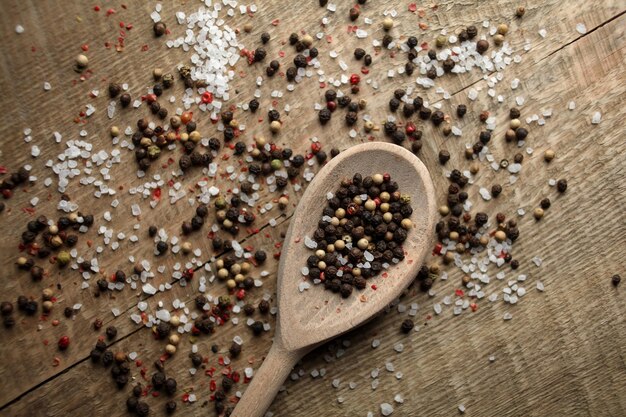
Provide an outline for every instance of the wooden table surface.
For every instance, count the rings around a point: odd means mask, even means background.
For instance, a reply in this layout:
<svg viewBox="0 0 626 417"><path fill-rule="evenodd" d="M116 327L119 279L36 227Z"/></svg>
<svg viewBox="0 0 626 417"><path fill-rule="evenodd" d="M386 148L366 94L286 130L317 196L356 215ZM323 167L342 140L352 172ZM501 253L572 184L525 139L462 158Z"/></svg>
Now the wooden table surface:
<svg viewBox="0 0 626 417"><path fill-rule="evenodd" d="M551 109L544 126L532 123L522 171L516 184L509 184L509 173L493 171L485 161L468 190L474 209L518 218L521 234L513 249L521 267L484 287L487 294L498 293L498 301L478 300L478 310L455 316L450 305L437 316L432 307L461 287L462 270L442 265L449 278L436 281L431 296L412 288L400 301L401 306L420 305L415 318L419 330L405 337L398 328L408 314L395 306L368 324L320 348L304 358L271 407L274 416L380 416L380 403L391 403L399 416L456 416L462 404L470 416L626 416L626 338L624 289L611 286L611 275L619 273L626 278L624 255L626 248L625 35L624 0L449 1L418 3L416 13L409 12L410 2L395 2L394 38L416 35L420 42L432 42L443 28L452 34L469 25L509 23L508 41L523 60L506 68L495 90L504 97L503 104L488 96L488 78L479 72L441 77L437 82L451 97L415 85L415 75L387 78L387 71L405 64L405 54L377 54L357 97L367 99L367 112L378 124L387 118L389 99L396 88L411 86L432 105L437 102L463 132L461 137L445 136L429 123L422 123L424 147L419 155L431 172L442 205L449 182L444 174L454 167L466 171L470 164L463 156L465 145L474 143L484 126L477 117L485 109L498 120L490 150L497 160L513 157L518 148L502 140L508 124L508 109L522 96L522 120ZM131 288L95 298L93 277L89 289L82 290L78 271L38 262L49 272L42 282L34 282L14 266L23 229L37 214L58 218L56 177L45 164L66 148L52 139L54 130L63 134L63 142L78 138L82 128L96 150L113 150L108 128L114 124L123 129L148 113L143 105L139 110L118 111L113 120L106 118L108 82L127 82L134 98L147 91L155 66L168 71L189 60L189 55L164 43L184 33L173 17L176 10L194 11L199 1L164 2L162 15L172 33L165 38L153 38L151 17L155 2L107 2L95 13L94 2L7 0L1 1L0 118L4 133L0 143L0 164L11 171L30 163L36 183L18 187L0 217L3 300L13 300L22 294L40 300L42 288L53 287L57 301L49 317L16 315L16 326L0 330L0 416L126 416L125 403L134 382L119 391L105 369L90 362L89 353L101 333L91 327L97 318L119 330L111 350L137 353L150 373L165 344L153 338L150 330L129 320L143 298L154 312L160 300L169 306L175 298L193 305L199 281L149 297ZM132 268L128 256L168 268L152 280L155 285L169 282L174 264L188 262L193 255L172 254L156 259L146 228L159 223L171 236L180 234L180 223L195 211L184 199L172 205L164 198L155 209L128 189L142 184L131 151L121 149L121 163L113 166L108 184L118 194L95 199L93 186L72 181L66 192L83 212L95 215L95 227L79 239L78 252L85 260L97 256L102 276ZM358 24L367 16L375 20L365 41L347 32L349 2L339 2L335 14L319 7L317 0L310 0L287 7L280 1L258 2L258 13L226 18L231 28L253 23L252 33L241 32L237 38L250 49L257 48L262 31L271 33L267 52L286 66L294 56L293 48L281 45L292 31L331 34L333 42L315 41L326 76L338 77L343 71L329 53L333 49L349 64L348 74L361 70L351 53L356 46L372 50L372 38L382 39L381 20L390 3L370 0L363 8ZM309 148L311 136L319 138L325 150L342 149L370 139L359 120L357 138L351 138L339 112L327 126L320 126L313 105L324 100L316 75L288 93L284 76L266 80L262 86L261 111L255 116L237 109L236 118L247 126L242 139L249 144L260 134L301 154ZM254 338L242 319L239 325L220 326L213 336L196 340L201 353L215 366L237 334L244 339L243 354L232 363L233 369L258 368L271 343L271 332ZM278 194L262 190L258 206L274 201L273 209L257 216L255 226L263 232L247 236L243 229L236 239L274 255L302 191L288 185L290 205L282 212L275 203ZM195 403L179 403L177 415L214 415L206 374L189 375L189 337L184 335L178 353L166 362L167 374L177 378L180 389L198 396ZM238 62L229 105L247 103L254 95L256 77L264 74L264 66ZM118 250L95 253L103 238L96 231L101 224L129 236L138 222L140 242L122 241ZM502 302L502 289L519 274L527 274L527 293L515 306ZM277 262L271 258L263 268L271 274L247 297L256 303L275 289ZM71 67L83 44L88 44L92 77L82 82ZM262 116L275 99L284 124L281 134L272 137ZM196 265L209 261L214 254L205 232L188 238L201 252ZM122 53L104 47L105 41L116 43L121 21L131 25ZM477 191L496 183L505 184L500 199L483 202ZM196 169L182 179L188 198L204 174ZM207 115L194 112L200 131L208 137L216 132ZM544 196L553 202L539 223L530 214ZM154 415L164 415L165 395L147 399ZM549 179L566 178L570 186L563 196L547 184ZM84 126L73 122L88 103L97 109ZM60 353L55 343L62 334L71 336L70 348ZM438 163L438 150L447 148L453 157L444 168ZM70 321L63 316L63 308L79 303L83 305ZM453 113L457 104L468 104L468 116L459 121ZM34 196L40 197L35 216L23 210ZM208 287L212 295L226 294L225 286L217 282ZM547 148L556 151L556 159L547 165L542 156ZM141 222L131 216L131 204L141 204ZM520 4L527 8L523 19L513 17ZM232 184L221 177L215 182L223 191ZM471 87L481 93L476 101L467 100ZM595 111L603 114L601 124L590 123ZM171 178L171 170L155 169L166 181ZM131 366L134 380L142 381L139 367ZM32 142L24 143L25 128L32 129ZM30 157L33 143L41 149L40 157ZM172 93L180 98L183 84L178 81ZM270 98L273 89L285 92L281 99ZM47 176L56 180L49 188L42 183ZM386 140L382 132L373 132L374 140ZM380 83L377 90L364 82L368 79ZM107 224L103 212L110 211L114 220ZM377 389L370 373L378 368ZM577 32L577 23L585 23L586 33ZM219 345L219 354L210 353L212 343ZM18 23L26 29L21 35L14 31ZM545 285L545 292L535 290L538 281ZM323 16L330 17L326 28L320 25ZM98 98L89 97L93 89L101 90ZM519 79L519 88L511 90L512 80ZM313 379L311 372L323 370L323 375ZM121 204L116 208L109 206L114 197ZM539 267L531 261L536 256L543 260ZM493 276L499 271L492 264L488 272ZM400 341L405 349L400 353L394 349ZM404 398L402 405L393 400L398 394ZM51 83L51 91L44 91L43 82ZM433 255L427 263L441 263ZM123 312L114 318L112 307ZM109 6L117 13L106 17ZM518 217L519 207L528 213Z"/></svg>

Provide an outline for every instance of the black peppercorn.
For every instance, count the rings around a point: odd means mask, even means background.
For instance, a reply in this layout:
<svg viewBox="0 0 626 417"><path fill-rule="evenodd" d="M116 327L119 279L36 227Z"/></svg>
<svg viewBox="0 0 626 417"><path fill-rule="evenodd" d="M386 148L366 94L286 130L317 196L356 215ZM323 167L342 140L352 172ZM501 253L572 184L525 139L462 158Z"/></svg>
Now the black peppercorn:
<svg viewBox="0 0 626 417"><path fill-rule="evenodd" d="M268 301L266 300L261 300L258 305L259 312L262 314L267 314L270 310L270 305Z"/></svg>
<svg viewBox="0 0 626 417"><path fill-rule="evenodd" d="M401 327L401 331L406 334L407 334L414 328L414 324L412 320L410 319L406 319L402 322Z"/></svg>
<svg viewBox="0 0 626 417"><path fill-rule="evenodd" d="M367 54L364 57L364 63L366 66L370 66L372 63L372 59L371 55Z"/></svg>
<svg viewBox="0 0 626 417"><path fill-rule="evenodd" d="M364 49L360 48L356 48L354 51L354 55L355 59L360 60L364 57L366 53Z"/></svg>
<svg viewBox="0 0 626 417"><path fill-rule="evenodd" d="M173 395L176 391L177 387L177 383L175 379L171 378L167 378L165 382L165 392L169 395Z"/></svg>
<svg viewBox="0 0 626 417"><path fill-rule="evenodd" d="M147 403L139 401L137 405L135 411L138 417L147 417L149 414L149 406Z"/></svg>
<svg viewBox="0 0 626 417"><path fill-rule="evenodd" d="M294 67L289 67L286 72L286 77L288 81L294 81L297 75L297 69Z"/></svg>
<svg viewBox="0 0 626 417"><path fill-rule="evenodd" d="M174 413L177 407L177 405L176 401L172 400L169 400L165 405L166 412L169 414Z"/></svg>
<svg viewBox="0 0 626 417"><path fill-rule="evenodd" d="M297 33L291 33L288 40L289 40L290 45L294 45L299 41L299 37Z"/></svg>
<svg viewBox="0 0 626 417"><path fill-rule="evenodd" d="M455 62L451 59L453 58L448 57L448 58L444 60L443 65L442 65L445 72L446 72L450 73L455 66Z"/></svg>
<svg viewBox="0 0 626 417"><path fill-rule="evenodd" d="M296 68L305 68L307 65L307 60L305 56L301 54L297 54L293 61L293 62Z"/></svg>
<svg viewBox="0 0 626 417"><path fill-rule="evenodd" d="M358 120L358 116L356 112L348 112L347 114L346 112L345 120L347 125L350 126L354 125L357 121Z"/></svg>
<svg viewBox="0 0 626 417"><path fill-rule="evenodd" d="M393 97L389 102L389 108L391 112L394 112L399 108L400 104L400 100L396 99L398 98Z"/></svg>
<svg viewBox="0 0 626 417"><path fill-rule="evenodd" d="M446 150L441 150L439 153L439 162L443 165L444 165L449 161L450 157L450 153Z"/></svg>
<svg viewBox="0 0 626 417"><path fill-rule="evenodd" d="M478 32L477 28L476 27L472 25L473 26L468 26L466 29L466 34L467 32L468 39L472 39L476 37Z"/></svg>
<svg viewBox="0 0 626 417"><path fill-rule="evenodd" d="M476 44L476 51L480 54L482 54L488 50L489 46L489 42L486 40L479 40Z"/></svg>
<svg viewBox="0 0 626 417"><path fill-rule="evenodd" d="M479 139L483 144L487 144L491 139L491 132L489 131L481 131L479 137Z"/></svg>
<svg viewBox="0 0 626 417"><path fill-rule="evenodd" d="M415 106L411 103L405 103L403 107L403 112L404 116L408 118L409 117L413 115L415 111Z"/></svg>
<svg viewBox="0 0 626 417"><path fill-rule="evenodd" d="M502 190L502 186L498 184L496 184L492 186L491 191L492 197L496 198L501 194Z"/></svg>
<svg viewBox="0 0 626 417"><path fill-rule="evenodd" d="M108 89L109 94L110 98L114 98L118 96L122 90L120 85L116 83L110 83Z"/></svg>
<svg viewBox="0 0 626 417"><path fill-rule="evenodd" d="M411 76L413 73L415 69L415 64L414 64L411 62L407 62L405 65L405 73L409 76Z"/></svg>
<svg viewBox="0 0 626 417"><path fill-rule="evenodd" d="M541 208L545 210L551 207L551 202L549 198L545 198L541 200L540 204Z"/></svg>
<svg viewBox="0 0 626 417"><path fill-rule="evenodd" d="M138 403L139 402L137 398L133 396L134 397L129 397L126 402L127 410L131 412L133 412L136 410Z"/></svg>
<svg viewBox="0 0 626 417"><path fill-rule="evenodd" d="M241 345L238 344L234 342L233 343L229 349L229 354L230 352L231 357L235 358L239 356L242 350Z"/></svg>
<svg viewBox="0 0 626 417"><path fill-rule="evenodd" d="M265 32L264 31L261 35L261 41L264 45L265 44L270 40L270 37L269 33Z"/></svg>
<svg viewBox="0 0 626 417"><path fill-rule="evenodd" d="M161 255L165 253L168 249L168 245L169 246L166 242L162 241L159 241L156 246L156 250L159 255Z"/></svg>
<svg viewBox="0 0 626 417"><path fill-rule="evenodd" d="M267 54L264 48L257 48L254 53L254 60L255 62L259 62L264 60Z"/></svg>
<svg viewBox="0 0 626 417"><path fill-rule="evenodd" d="M332 116L332 114L330 110L326 108L323 108L318 114L318 118L320 122L320 124L325 125L329 121Z"/></svg>
<svg viewBox="0 0 626 417"><path fill-rule="evenodd" d="M616 274L612 276L611 281L612 285L615 287L616 287L620 284L621 280L621 276L617 274Z"/></svg>
<svg viewBox="0 0 626 417"><path fill-rule="evenodd" d="M436 126L438 126L443 122L444 118L444 114L442 111L438 110L432 114L431 119L432 123Z"/></svg>
<svg viewBox="0 0 626 417"><path fill-rule="evenodd" d="M109 340L110 340L114 339L117 335L117 331L116 327L112 326L108 326L106 330L106 335Z"/></svg>
<svg viewBox="0 0 626 417"><path fill-rule="evenodd" d="M563 179L559 179L561 180L558 180L556 185L557 187L558 192L563 193L567 190L567 180Z"/></svg>
<svg viewBox="0 0 626 417"><path fill-rule="evenodd" d="M259 103L257 99L255 98L250 101L248 105L249 105L249 107L250 111L254 113L259 107Z"/></svg>
<svg viewBox="0 0 626 417"><path fill-rule="evenodd" d="M521 127L515 130L516 139L519 141L521 141L523 140L527 137L528 133L528 131L524 128Z"/></svg>
<svg viewBox="0 0 626 417"><path fill-rule="evenodd" d="M153 25L153 30L156 37L159 37L165 34L167 29L165 23L161 21L157 22Z"/></svg>
<svg viewBox="0 0 626 417"><path fill-rule="evenodd" d="M358 9L354 7L349 9L349 17L351 21L354 21L358 19L360 13Z"/></svg>
<svg viewBox="0 0 626 417"><path fill-rule="evenodd" d="M382 39L382 43L383 47L387 48L393 40L392 36L388 34L385 34Z"/></svg>
<svg viewBox="0 0 626 417"><path fill-rule="evenodd" d="M419 115L420 119L424 120L428 120L431 117L432 111L430 108L425 107L421 107L419 111Z"/></svg>

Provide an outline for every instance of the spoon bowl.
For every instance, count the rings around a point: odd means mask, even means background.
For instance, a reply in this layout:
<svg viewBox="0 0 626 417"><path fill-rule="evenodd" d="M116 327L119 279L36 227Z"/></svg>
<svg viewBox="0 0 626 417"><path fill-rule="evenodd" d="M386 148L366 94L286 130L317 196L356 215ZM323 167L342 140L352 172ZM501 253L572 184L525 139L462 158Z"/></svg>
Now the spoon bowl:
<svg viewBox="0 0 626 417"><path fill-rule="evenodd" d="M277 287L278 317L273 346L234 410L233 417L262 417L297 360L322 343L361 325L393 301L415 278L422 261L431 246L436 214L436 202L433 184L427 169L417 157L403 147L382 142L372 142L351 147L335 157L323 167L310 184L299 202L285 238L279 265ZM368 285L363 291L355 290L350 297L344 299L339 294L326 290L323 285L315 285L301 273L302 267L306 266L306 260L313 252L304 245L305 236L311 237L316 229L329 193L335 193L343 179L352 178L355 173L361 173L363 177L379 173L389 173L392 179L398 183L399 191L410 196L413 212L410 218L413 226L402 246L405 252L405 259L396 264L390 264L389 268L378 275L367 280Z"/></svg>

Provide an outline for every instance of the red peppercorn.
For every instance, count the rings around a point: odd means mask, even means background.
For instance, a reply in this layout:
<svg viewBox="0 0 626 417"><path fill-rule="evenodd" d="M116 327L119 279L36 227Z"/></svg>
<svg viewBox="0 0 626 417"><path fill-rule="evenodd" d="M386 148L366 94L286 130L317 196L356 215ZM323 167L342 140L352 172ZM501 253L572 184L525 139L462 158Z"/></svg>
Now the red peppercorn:
<svg viewBox="0 0 626 417"><path fill-rule="evenodd" d="M317 154L321 149L321 144L318 142L313 142L311 145L311 149L314 154Z"/></svg>
<svg viewBox="0 0 626 417"><path fill-rule="evenodd" d="M360 76L357 74L352 74L350 77L350 83L353 85L355 85L359 83L360 81Z"/></svg>
<svg viewBox="0 0 626 417"><path fill-rule="evenodd" d="M328 101L326 107L332 112L334 112L337 106L337 103L334 101Z"/></svg>
<svg viewBox="0 0 626 417"><path fill-rule="evenodd" d="M239 289L236 293L236 295L237 299L241 300L244 299L246 294L245 289Z"/></svg>
<svg viewBox="0 0 626 417"><path fill-rule="evenodd" d="M157 98L158 97L154 94L148 94L146 97L146 101L150 104L154 102L156 102Z"/></svg>
<svg viewBox="0 0 626 417"><path fill-rule="evenodd" d="M60 350L64 350L67 349L70 343L70 340L68 336L63 336L59 339L58 344L58 346Z"/></svg>
<svg viewBox="0 0 626 417"><path fill-rule="evenodd" d="M358 209L357 205L353 203L349 204L346 211L347 213L348 214L352 216L352 215L356 214L356 213Z"/></svg>
<svg viewBox="0 0 626 417"><path fill-rule="evenodd" d="M383 176L383 180L384 182L388 182L392 179L391 178L389 173L384 173Z"/></svg>
<svg viewBox="0 0 626 417"><path fill-rule="evenodd" d="M405 127L406 134L408 135L412 135L416 131L416 127L414 123L412 122L408 122Z"/></svg>
<svg viewBox="0 0 626 417"><path fill-rule="evenodd" d="M207 91L203 93L201 97L202 102L206 104L212 103L213 99L213 94Z"/></svg>
<svg viewBox="0 0 626 417"><path fill-rule="evenodd" d="M193 116L193 113L191 112L183 112L180 118L181 118L181 122L184 124L186 124L190 122Z"/></svg>

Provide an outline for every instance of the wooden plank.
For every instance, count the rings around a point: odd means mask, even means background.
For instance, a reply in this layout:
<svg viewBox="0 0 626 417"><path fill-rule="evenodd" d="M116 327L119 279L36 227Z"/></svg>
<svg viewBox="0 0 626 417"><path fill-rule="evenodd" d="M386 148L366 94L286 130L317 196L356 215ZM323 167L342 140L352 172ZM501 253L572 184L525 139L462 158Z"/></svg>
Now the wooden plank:
<svg viewBox="0 0 626 417"><path fill-rule="evenodd" d="M11 32L17 19L27 27L27 32L30 28L41 27L42 31L37 31L36 41L45 53L31 55L27 53L11 54L11 61L2 60L2 67L4 74L0 81L3 90L24 98L18 102L3 103L2 121L5 126L15 126L14 131L16 139L8 148L3 142L1 150L3 159L23 163L29 159L28 152L29 147L21 143L21 131L24 125L32 127L43 155L35 166L34 174L43 179L47 175L42 162L50 155L56 155L61 147L52 144L49 138L51 129L59 125L57 118L75 114L87 100L83 94L90 89L85 87L65 88L69 76L75 76L70 69L74 55L80 51L76 48L77 40L72 38L71 43L76 52L68 53L68 43L56 42L58 37L45 35L54 31L74 30L79 27L78 33L85 35L85 41L90 39L99 40L114 36L117 20L106 21L100 16L95 16L85 11L89 8L72 6L84 19L81 25L69 21L53 22L46 18L56 7L51 3L44 6L27 3L27 7L18 8L13 4L9 10L16 12L3 14L3 36L11 39L11 51L23 51L29 48L31 39L24 36L16 38ZM14 384L5 393L8 400L20 392L53 375L62 368L53 369L48 362L42 362L36 358L53 356L54 347L41 348L41 340L45 337L50 337L53 341L66 330L77 335L92 334L88 329L93 318L105 311L106 302L102 300L95 300L77 289L71 290L67 285L62 298L70 305L76 302L82 302L85 306L74 322L55 328L45 327L44 336L34 333L35 320L29 320L20 327L25 330L31 328L30 333L14 333L4 346L9 347L17 343L25 348L15 356L8 356L4 351L15 351L3 348L3 357L17 359L8 361L16 363L18 358L26 359L33 364L32 368L25 369L23 374L19 369L11 371L18 383ZM603 4L602 8L594 8L593 13L589 13L591 5L572 6L568 9L567 16L563 16L559 2L551 2L540 5L528 5L528 12L521 25L524 30L528 31L545 25L549 35L546 39L539 41L526 57L537 66L542 67L551 61L557 65L566 65L559 61L540 60L578 37L573 27L577 21L584 21L591 28L605 21L620 11L617 2ZM128 47L123 61L109 59L113 52L95 50L92 42L91 63L109 61L105 69L100 70L103 75L113 74L116 70L128 73L126 77L138 94L142 86L149 82L149 73L143 65L132 65L130 69L124 68L124 62L146 62L146 54L141 54L139 50L141 42L148 42L151 51L159 50L156 61L163 67L171 66L183 59L184 55L176 51L167 51L155 41L144 41L150 37L144 35L151 30L145 19L150 10L149 4L142 8L135 5L129 12L134 20L142 22L141 33L136 36L137 41ZM294 126L297 120L310 120L312 103L320 98L312 95L300 102L286 119L288 128L280 137L296 150L302 150L307 144L308 138L314 134L320 136L326 147L335 146L342 148L349 146L351 141L346 139L348 130L339 120L333 120L332 124L323 130L319 129L309 130L305 124ZM429 38L442 27L450 27L450 23L460 24L475 23L486 17L497 22L504 17L509 18L517 4L512 2L486 2L483 8L461 7L453 3L440 5L438 11L429 17L440 26L433 24L424 37ZM269 30L274 39L285 38L294 27L301 27L307 30L317 31L317 22L304 22L301 16L307 16L318 12L317 5L313 3L302 6L302 12L281 19L281 24L275 28L269 24L273 16L282 15L276 9L277 5L263 5L258 15L254 20L256 24L252 35L240 35L256 42L261 31ZM592 48L590 47L578 51L570 65L579 65L568 77L578 86L585 85L612 74L608 72L611 66L619 66L624 63L618 59L621 44L611 45L609 50L593 51L609 58L597 60L602 71L597 71L597 67L580 64ZM444 139L427 125L424 136L436 138L431 142L426 144L423 156L428 166L432 169L438 170L436 162L436 150L440 148ZM6 239L1 242L5 264L9 264L15 257L15 245L21 232L20 228L8 228L5 233ZM372 113L381 117L386 113L386 104L389 94L396 86L396 81L384 85L383 89L373 96L381 96L377 103L370 99L369 108ZM76 342L62 366L70 366L86 354L86 346L93 343L92 336L80 337ZM102 111L93 118L88 129L92 135L101 137L99 141L108 141L106 133L109 123L103 113L104 107ZM34 289L26 277L21 276L19 280L9 281L8 293L14 295L24 293L36 296L40 288ZM349 45L354 40L343 33L345 24L344 20L337 18L327 31L336 35L337 44ZM158 215L168 219L175 219L189 213L189 209L184 210L179 206L159 210ZM107 270L112 270L123 264L115 253L100 257L101 263ZM444 85L450 91L457 91L478 79L449 79ZM241 83L241 92L237 101L247 101L253 90L248 80L243 79ZM124 292L116 303L121 306L133 306L136 302L135 294L131 292ZM135 165L131 162L116 172L117 178L133 178ZM32 194L19 194L8 203L16 208L25 206ZM122 316L122 320L115 320L121 334L126 335L135 328L129 324L126 317ZM54 91L45 94L39 90L39 82L32 83L33 79L50 81L53 85ZM58 109L58 112L47 112L33 119L29 109L40 107ZM137 257L149 257L153 248L137 244L135 251ZM510 190L505 189L505 196L513 197L518 205L525 200L518 196L519 190ZM266 121L250 129L250 133L267 134ZM593 44L594 48L609 48L610 38L603 37ZM10 223L25 223L25 215L13 212ZM78 201L88 207L93 204L89 195L76 196ZM282 88L283 83L276 80L264 84L267 89ZM539 104L548 103L552 97L546 93L541 97L533 97ZM123 206L128 207L133 199L130 195L119 196ZM247 77L253 78L264 70L260 67L252 67ZM19 72L28 67L27 76L16 80L10 74ZM42 212L54 213L54 200L41 208ZM103 92L107 82L94 79L91 85L98 86ZM464 129L464 136L472 137L474 128L467 125ZM537 84L538 89L549 89L550 83L545 80ZM134 124L136 111L127 120L119 125ZM415 21L396 19L401 25L415 25ZM171 235L178 226L173 222L167 230ZM572 117L565 119L563 126L572 126ZM64 273L57 278L67 283L68 276ZM259 345L259 354L265 352L268 346ZM562 94L561 109L569 99ZM375 68L381 68L383 58L376 58L381 60L376 62ZM371 78L379 77L384 81L384 70ZM596 265L597 268L608 271L608 265ZM320 404L326 404L326 398L322 395L319 399ZM534 198L539 196L538 189L528 197ZM573 97L579 89L573 88L569 90ZM35 94L22 94L23 91L40 91ZM523 33L529 37L538 38L534 33ZM451 162L458 163L459 159L454 154ZM88 38L85 34L87 28L93 32ZM517 41L519 46L524 43L521 36ZM442 178L438 178L440 186L446 183ZM571 135L581 128L568 130ZM558 174L558 167L553 165L554 174ZM205 244L203 240L197 239L197 245ZM596 97L595 92L591 91L587 96ZM583 152L588 152L579 146L574 148ZM270 217L259 216L259 222ZM54 313L60 315L61 309L57 308ZM289 62L289 53L283 62ZM606 128L608 123L604 122L601 128ZM326 62L334 65L326 56ZM620 170L612 172L616 175L620 174ZM554 78L554 84L558 83L558 78ZM30 359L23 355L33 355ZM307 87L299 86L300 91ZM623 202L617 201L622 208ZM477 112L483 108L474 108ZM73 278L71 283L79 281ZM70 116L65 123L70 123ZM208 120L203 124L208 127ZM28 12L37 9L36 13ZM551 13L559 9L559 13ZM578 109L573 115L579 114ZM616 73L614 79L619 79ZM173 261L167 260L170 265Z"/></svg>

